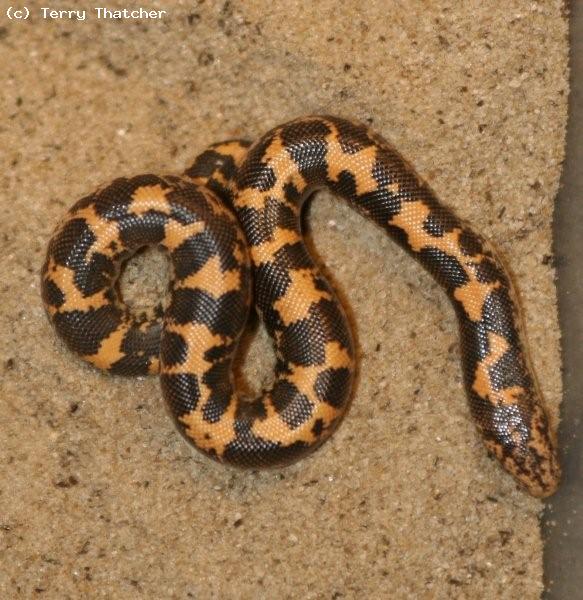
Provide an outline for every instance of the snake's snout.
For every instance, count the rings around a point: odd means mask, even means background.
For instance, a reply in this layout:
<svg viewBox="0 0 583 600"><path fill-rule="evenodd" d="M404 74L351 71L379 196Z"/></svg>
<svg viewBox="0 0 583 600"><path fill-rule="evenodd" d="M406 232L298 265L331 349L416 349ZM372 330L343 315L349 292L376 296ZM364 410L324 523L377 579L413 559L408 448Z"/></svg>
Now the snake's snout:
<svg viewBox="0 0 583 600"><path fill-rule="evenodd" d="M528 455L522 463L520 471L516 477L523 487L533 496L539 498L545 498L550 496L555 493L559 485L561 478L561 468L554 447L547 447L546 452L541 454L539 450L533 449L529 449Z"/></svg>
<svg viewBox="0 0 583 600"><path fill-rule="evenodd" d="M523 459L518 463L521 468L517 478L531 495L540 498L551 496L558 488L562 474L554 431L550 425L548 417L541 404L536 403L534 407L534 411L531 421L532 425L525 448L521 448Z"/></svg>

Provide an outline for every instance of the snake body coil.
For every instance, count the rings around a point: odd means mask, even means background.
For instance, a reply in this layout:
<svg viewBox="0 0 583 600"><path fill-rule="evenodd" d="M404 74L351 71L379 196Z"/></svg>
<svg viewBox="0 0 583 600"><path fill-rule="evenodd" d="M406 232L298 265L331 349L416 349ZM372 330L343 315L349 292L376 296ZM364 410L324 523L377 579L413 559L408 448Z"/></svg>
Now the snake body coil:
<svg viewBox="0 0 583 600"><path fill-rule="evenodd" d="M472 415L488 449L530 494L543 497L554 492L561 476L549 424L525 350L514 291L505 268L487 243L445 208L389 144L363 126L336 117L307 117L276 127L250 147L240 141L221 144L209 148L182 177L145 176L118 180L75 204L52 238L42 276L43 299L52 322L70 348L95 365L119 374L160 373L163 395L180 430L197 449L221 461L252 467L281 465L314 449L330 436L347 409L354 372L354 352L349 326L332 289L318 271L303 243L300 224L302 201L317 188L327 188L380 226L400 245L427 268L450 296L459 320L464 376ZM162 321L140 322L125 308L115 288L120 263L145 244L159 244L169 251L174 274L170 287L170 303ZM274 343L277 360L273 388L251 403L241 400L233 389L231 362L248 312L250 283L247 250L251 259L255 304Z"/></svg>

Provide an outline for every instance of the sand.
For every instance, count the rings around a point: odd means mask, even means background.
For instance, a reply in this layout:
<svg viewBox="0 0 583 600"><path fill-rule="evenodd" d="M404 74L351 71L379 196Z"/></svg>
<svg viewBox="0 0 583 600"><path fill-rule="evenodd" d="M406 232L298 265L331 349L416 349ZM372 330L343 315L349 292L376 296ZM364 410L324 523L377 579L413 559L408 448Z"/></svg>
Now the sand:
<svg viewBox="0 0 583 600"><path fill-rule="evenodd" d="M50 234L69 204L117 176L182 171L207 144L231 137L255 138L276 124L306 113L329 113L365 120L399 148L447 204L495 243L511 266L522 297L533 361L554 419L562 395L551 225L564 148L567 91L567 24L562 1L425 1L216 2L201 1L148 4L168 13L161 19L98 20L91 4L74 4L89 11L85 20L42 19L41 2L29 1L30 19L0 21L2 92L0 242L3 259L0 292L0 598L392 598L539 598L542 588L540 502L525 495L487 455L470 418L462 386L457 328L452 306L430 277L373 225L325 193L320 193L307 210L308 239L348 310L358 345L359 377L350 414L332 440L314 455L284 470L248 473L216 465L191 449L177 433L165 411L156 377L130 380L99 373L70 354L52 331L39 298L39 271ZM166 259L155 249L132 260L124 275L122 290L135 307L154 305L165 292ZM273 354L261 326L248 333L242 370L246 386L257 391L270 382ZM56 1L54 9L72 8Z"/></svg>

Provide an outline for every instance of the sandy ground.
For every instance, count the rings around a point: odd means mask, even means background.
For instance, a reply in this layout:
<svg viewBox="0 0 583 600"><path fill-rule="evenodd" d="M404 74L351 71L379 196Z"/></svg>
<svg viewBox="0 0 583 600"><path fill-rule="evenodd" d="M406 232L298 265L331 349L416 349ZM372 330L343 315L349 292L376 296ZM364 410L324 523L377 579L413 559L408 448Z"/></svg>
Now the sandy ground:
<svg viewBox="0 0 583 600"><path fill-rule="evenodd" d="M561 396L559 345L551 238L552 211L563 157L567 91L567 29L561 1L428 1L212 2L199 2L151 3L168 13L160 20L102 20L83 1L74 7L88 9L86 20L42 19L41 2L29 1L30 19L12 21L0 14L2 101L0 242L3 259L0 292L0 592L1 598L473 598L538 598L542 589L539 502L524 495L486 454L471 421L462 386L456 323L452 307L431 278L373 225L322 192L308 209L309 239L350 314L359 350L360 375L350 414L331 441L309 458L281 471L241 472L210 463L184 443L165 413L156 377L131 380L101 374L69 354L52 330L41 307L38 275L48 238L67 206L115 176L182 171L208 143L231 137L255 138L272 126L298 115L326 112L364 120L393 142L446 202L497 245L511 265L522 296L534 363L554 416ZM130 261L121 287L134 306L152 306L165 291L166 262L156 250ZM273 356L262 328L250 331L244 363L245 384L257 391L270 381Z"/></svg>

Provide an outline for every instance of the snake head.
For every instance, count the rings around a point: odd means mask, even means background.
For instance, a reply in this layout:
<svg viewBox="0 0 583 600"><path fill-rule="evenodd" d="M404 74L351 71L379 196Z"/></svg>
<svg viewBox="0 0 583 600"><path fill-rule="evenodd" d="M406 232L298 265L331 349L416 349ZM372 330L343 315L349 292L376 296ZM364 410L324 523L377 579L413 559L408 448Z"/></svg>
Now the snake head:
<svg viewBox="0 0 583 600"><path fill-rule="evenodd" d="M561 480L561 469L557 455L555 442L546 413L539 403L528 406L528 415L524 414L525 408L519 404L498 406L495 410L496 414L492 421L498 425L495 432L485 432L485 443L490 452L495 455L502 465L528 493L537 498L544 498L554 494Z"/></svg>

